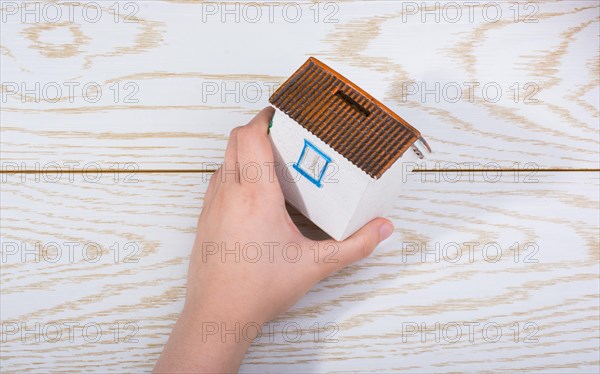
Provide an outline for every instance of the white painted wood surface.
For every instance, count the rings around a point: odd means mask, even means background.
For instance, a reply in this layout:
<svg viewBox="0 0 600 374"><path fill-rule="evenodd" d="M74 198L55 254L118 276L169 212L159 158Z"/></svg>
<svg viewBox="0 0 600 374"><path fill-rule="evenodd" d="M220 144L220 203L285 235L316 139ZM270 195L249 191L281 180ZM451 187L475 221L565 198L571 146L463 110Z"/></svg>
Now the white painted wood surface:
<svg viewBox="0 0 600 374"><path fill-rule="evenodd" d="M315 12L305 3L297 23L286 22L282 6L272 8L272 23L267 8L257 23L248 22L253 16L239 3L239 23L219 6L217 14L198 2L134 1L138 8L119 7L121 17L136 9L134 23L114 22L108 0L98 23L85 22L80 9L74 12L74 24L22 23L19 14L6 17L0 41L4 91L18 91L3 94L3 159L19 162L97 162L104 165L115 162L136 162L143 168L195 168L204 162L220 160L230 128L246 122L258 109L268 104L268 94L312 54L321 59L379 98L422 131L436 152L429 165L439 162L496 162L505 167L532 162L546 168L598 168L598 4L594 1L542 2L522 14L534 13L531 20L521 14L516 23L509 2L502 6L502 19L494 23L484 21L484 6L473 8L472 23L466 6L458 23L449 22L450 15L440 16L440 24L430 15L421 23L422 12L413 14L395 1L335 3L331 11L320 2L318 22L314 22ZM431 91L439 82L441 95L447 85L445 97L408 95L413 83ZM455 84L465 89L461 100L453 104ZM38 81L40 103L24 89L34 90ZM101 97L92 104L95 84L100 87ZM494 104L494 85L503 92ZM468 84L479 84L469 96ZM56 83L63 95L56 100ZM514 91L518 85L520 93L516 104ZM84 85L91 84L86 95L82 93ZM78 84L70 96L68 86Z"/></svg>
<svg viewBox="0 0 600 374"><path fill-rule="evenodd" d="M321 282L298 305L265 330L265 336L249 350L243 371L419 371L501 370L594 371L598 364L598 177L587 173L538 174L536 183L515 183L512 174L495 183L484 182L480 175L473 181L420 183L420 176L411 177L394 203L396 233L368 259ZM22 183L15 175L2 185L3 242L24 243L26 249L35 249L35 244L59 243L64 255L54 264L55 251L41 252L38 264L31 253L23 263L19 254L7 254L2 269L2 318L5 325L23 321L32 330L36 321L49 329L35 345L31 335L5 334L2 366L8 371L32 369L39 371L149 371L182 305L187 260L206 183L196 174L170 175L139 175L137 183L114 183L110 175L98 182ZM423 344L420 334L409 334L411 325L424 323L431 329L453 322L462 325L463 337L454 344L452 331L437 344L433 335ZM136 323L135 343L114 342L113 323ZM131 241L141 248L130 262L114 263L112 246L121 248L121 256L134 253L123 249ZM97 263L83 258L82 247L89 242L102 246L102 254ZM84 336L81 327L89 323L103 327L102 339L94 344L92 331ZM498 323L503 337L495 344L493 331L483 337L481 327ZM439 263L434 255L415 250L413 242L435 252L436 243L441 246ZM65 327L62 339L54 343L54 323ZM73 342L68 341L67 323L78 323ZM527 322L538 329L530 342L522 342L533 330L522 330ZM67 242L79 243L72 260L67 257ZM322 341L334 330L326 324L333 323L340 329L333 336L338 342ZM480 323L470 342L466 323ZM320 343L314 343L314 323L322 327ZM514 323L520 324L520 341L514 342ZM294 327L304 329L299 342L295 342ZM458 261L452 243L457 243L463 252ZM492 243L497 243L503 248L499 261ZM467 242L479 243L469 255ZM95 244L89 248L89 258L96 257ZM515 243L520 247L519 258L515 260ZM287 341L282 329L289 328Z"/></svg>
<svg viewBox="0 0 600 374"><path fill-rule="evenodd" d="M505 171L495 184L495 173L463 175L438 173L422 183L420 174L411 175L394 201L396 233L370 258L321 282L293 309L265 329L263 337L252 346L241 370L246 372L381 371L425 372L492 371L599 372L599 210L599 108L599 4L595 1L544 1L522 6L516 23L513 3L502 3L502 19L488 23L481 12L492 5L475 5L472 23L465 3L459 3L464 14L456 23L439 7L440 23L409 6L422 3L381 2L301 3L302 16L295 24L291 7L285 19L281 6L263 7L261 18L253 24L250 3L238 3L239 23L231 15L222 23L223 5L183 1L102 2L102 17L94 23L85 20L76 6L73 21L50 23L47 14L23 21L11 2L1 1L1 169L90 168L91 174L8 174L2 174L1 213L2 262L1 266L2 372L149 372L182 305L187 261L206 184L203 175L174 170L211 168L221 160L230 128L244 123L267 102L269 89L283 82L310 54L320 58L382 100L425 134L435 152L424 168L496 165L508 169L537 167L559 171L539 173ZM453 103L453 90L436 102L434 94L402 96L402 90L416 87L475 82L500 86L504 94L494 103L480 91ZM449 251L438 263L430 252L422 262L414 243L435 251L435 243ZM58 244L64 253L55 263L52 249L36 263L36 245ZM103 92L97 104L90 102L94 95L82 97L81 86L96 82ZM103 252L97 263L83 257L84 244L93 258L96 242ZM423 324L442 335L424 334L410 330ZM453 263L453 242L464 250L461 259ZM33 331L40 322L39 344L33 333L20 337L24 327ZM492 243L500 244L503 256L495 263ZM140 169L132 175L111 173L115 168ZM97 182L91 182L96 166L106 169ZM34 89L39 81L38 100L21 88ZM67 92L70 83L79 84L72 99ZM58 101L53 100L56 84L64 91ZM457 340L454 322L461 326L463 336ZM68 258L68 243L76 243L72 258ZM95 327L102 328L102 336L94 343ZM75 324L73 341L69 341L69 324ZM479 243L468 258L468 244ZM293 341L298 327L304 332L298 341ZM146 173L148 169L162 169L169 173ZM223 87L234 90L222 99ZM503 334L494 344L495 328ZM521 94L515 104L515 82ZM479 323L469 335L468 323ZM538 90L526 103L524 95ZM515 242L521 250L515 262ZM586 173L560 170L589 169ZM115 343L115 326L121 329Z"/></svg>

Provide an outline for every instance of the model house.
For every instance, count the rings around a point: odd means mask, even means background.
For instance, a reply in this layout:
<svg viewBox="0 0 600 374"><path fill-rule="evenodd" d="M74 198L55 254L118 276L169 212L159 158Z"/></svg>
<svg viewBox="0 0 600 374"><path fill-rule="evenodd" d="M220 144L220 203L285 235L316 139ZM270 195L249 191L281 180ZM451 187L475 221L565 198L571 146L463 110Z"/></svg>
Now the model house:
<svg viewBox="0 0 600 374"><path fill-rule="evenodd" d="M343 240L373 218L385 215L392 207L393 201L401 195L403 178L408 162L411 166L430 152L429 147L418 131L391 110L347 79L318 60L311 57L273 94L269 100L276 110L271 125L270 130L276 161L280 166L276 168L278 177L287 201L332 237L337 240Z"/></svg>

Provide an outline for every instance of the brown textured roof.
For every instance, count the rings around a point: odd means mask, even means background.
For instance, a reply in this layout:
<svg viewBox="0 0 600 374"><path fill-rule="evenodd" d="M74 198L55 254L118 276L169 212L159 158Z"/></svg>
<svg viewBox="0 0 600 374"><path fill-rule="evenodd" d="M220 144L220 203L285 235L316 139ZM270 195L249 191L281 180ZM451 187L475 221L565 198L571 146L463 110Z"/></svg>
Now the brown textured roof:
<svg viewBox="0 0 600 374"><path fill-rule="evenodd" d="M378 178L421 136L418 131L384 105L360 88L312 56L270 97L269 101L299 124L328 144L337 152L374 178Z"/></svg>

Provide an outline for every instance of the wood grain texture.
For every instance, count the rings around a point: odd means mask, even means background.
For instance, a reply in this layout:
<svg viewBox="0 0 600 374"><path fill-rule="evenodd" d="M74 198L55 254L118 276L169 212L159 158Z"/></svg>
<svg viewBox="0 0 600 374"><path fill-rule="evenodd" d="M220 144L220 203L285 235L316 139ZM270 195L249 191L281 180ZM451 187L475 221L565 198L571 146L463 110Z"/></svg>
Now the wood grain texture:
<svg viewBox="0 0 600 374"><path fill-rule="evenodd" d="M118 7L118 14L111 2L103 2L102 17L95 23L85 21L78 6L72 23L23 22L19 15L7 15L0 41L2 48L2 159L6 162L24 162L28 168L34 162L135 162L142 168L191 168L221 158L230 129L246 122L267 102L269 94L313 54L388 105L424 134L435 152L426 167L445 162L497 163L506 168L533 162L544 168L598 168L599 38L598 34L599 6L596 1L540 1L516 14L513 3L502 3L497 21L493 8L483 2L472 8L463 5L459 20L441 5L417 11L400 2L387 1L335 3L299 3L299 18L291 8L263 6L257 19L254 3L233 3L229 16L220 5L215 10L200 2L140 1L132 8ZM25 90L34 90L38 82L38 98ZM68 85L77 84L70 95Z"/></svg>
<svg viewBox="0 0 600 374"><path fill-rule="evenodd" d="M82 18L82 6L75 6L74 21L48 22L47 17L21 19L21 8L37 2L0 2L1 152L2 170L92 167L89 174L49 173L2 175L0 197L2 260L0 264L1 372L150 372L182 307L188 258L206 186L206 175L175 172L213 167L221 161L230 129L247 122L267 101L269 94L310 56L316 56L371 93L421 131L435 151L422 168L484 166L489 163L505 168L600 169L599 136L600 67L598 26L600 7L596 1L541 1L523 3L516 23L514 3L500 3L502 15L496 23L485 19L483 11L494 19L493 5L482 2L475 7L472 22L464 2L460 20L428 1L425 23L419 2L367 1L299 3L301 15L296 23L292 7L285 18L279 5L271 17L265 3L258 22L250 22L254 3L233 3L234 14L224 15L223 4L177 1L100 2L102 15L96 23ZM434 372L489 371L594 372L600 371L600 269L599 172L503 173L499 181L492 171L485 174L412 174L393 202L396 231L371 257L322 281L288 313L267 326L244 360L242 372ZM311 236L321 234L296 214L299 226ZM134 170L163 169L170 173L141 173ZM454 102L456 85L463 89L461 100ZM502 95L495 103L493 87L500 87ZM96 166L107 170L94 182ZM496 262L495 243L502 249ZM478 85L471 97L467 86ZM63 255L55 260L57 246Z"/></svg>
<svg viewBox="0 0 600 374"><path fill-rule="evenodd" d="M396 232L369 258L322 281L290 311L265 328L263 337L250 348L242 372L402 371L420 372L478 370L503 371L590 372L598 369L599 217L599 177L591 173L544 173L524 181L527 175L510 173L495 183L486 182L480 175L454 183L430 178L425 183L417 173L409 178L393 203ZM115 183L112 175L106 175L97 183L60 181L52 184L10 176L2 186L2 233L4 260L2 264L2 319L5 330L2 348L3 372L31 371L42 372L57 371L139 372L151 369L183 304L187 259L193 243L195 226L206 184L199 175L149 175L136 175L137 183ZM71 343L65 326L62 339L51 343L55 330L40 334L40 344L34 344L34 335L7 334L7 326L19 322L33 330L35 321L44 326L79 324ZM38 249L39 263L31 252L23 262L19 253L7 251L7 243L20 243L35 253L35 243L58 243L65 253L57 262L49 262L54 252L45 255ZM140 328L133 337L137 343L114 342L113 323L134 323ZM120 245L122 255L133 254L122 249L130 242L138 244L137 263L114 262L112 246ZM104 330L99 342L86 342L81 329L85 324L98 324ZM81 248L90 241L103 249L97 263L85 260ZM439 343L433 335L409 334L409 328L423 324L433 331L439 322ZM462 338L454 342L455 332L443 328L453 322L462 325ZM494 344L494 329L483 335L485 325L500 326L501 338ZM66 242L78 243L72 260L67 257ZM466 323L477 323L470 342ZM319 326L319 338L315 343L315 326ZM416 253L414 244L427 246ZM296 328L304 331L296 342ZM436 242L439 247L439 260L435 259ZM521 250L515 260L515 242ZM521 334L515 343L515 328ZM458 259L457 244L463 253Z"/></svg>

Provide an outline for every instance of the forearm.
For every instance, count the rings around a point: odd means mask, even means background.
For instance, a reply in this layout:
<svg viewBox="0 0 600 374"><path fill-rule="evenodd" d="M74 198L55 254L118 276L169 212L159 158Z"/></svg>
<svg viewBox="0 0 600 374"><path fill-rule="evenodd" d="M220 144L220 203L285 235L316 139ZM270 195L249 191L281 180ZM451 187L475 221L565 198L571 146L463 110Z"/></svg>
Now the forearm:
<svg viewBox="0 0 600 374"><path fill-rule="evenodd" d="M262 326L255 322L235 320L223 313L207 310L192 310L188 308L183 311L175 326L167 344L164 349L154 369L155 373L167 372L171 373L228 372L237 372L250 343L256 335L254 326ZM252 324L252 328L243 328Z"/></svg>

